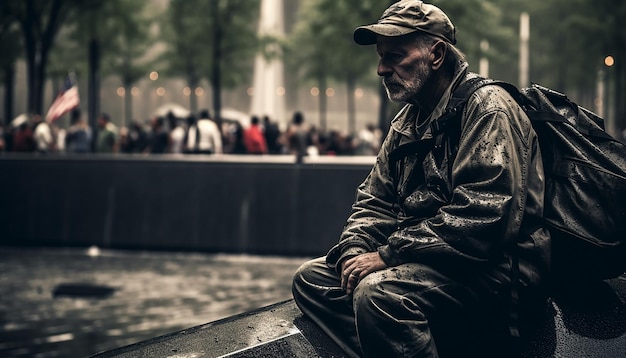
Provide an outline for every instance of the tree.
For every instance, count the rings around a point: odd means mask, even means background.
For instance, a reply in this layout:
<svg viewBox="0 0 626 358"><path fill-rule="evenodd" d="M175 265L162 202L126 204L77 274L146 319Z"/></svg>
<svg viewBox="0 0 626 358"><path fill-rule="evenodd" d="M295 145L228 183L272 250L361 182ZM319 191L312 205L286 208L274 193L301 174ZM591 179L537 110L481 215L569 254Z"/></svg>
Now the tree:
<svg viewBox="0 0 626 358"><path fill-rule="evenodd" d="M116 19L111 10L118 8L119 1L92 0L88 3L81 3L78 8L72 21L74 26L71 36L76 46L74 51L68 51L84 61L77 60L80 63L85 63L84 59L87 58L87 67L85 71L79 71L87 74L88 80L88 112L89 124L94 129L96 125L96 120L100 107L100 68L102 48L102 38L112 38L111 33L107 25L112 22L105 20ZM87 53L84 52L86 48Z"/></svg>
<svg viewBox="0 0 626 358"><path fill-rule="evenodd" d="M517 44L516 29L512 25L509 15L513 13L510 8L510 0L479 0L470 2L462 0L432 0L433 4L441 8L449 17L455 26L457 37L457 46L465 55L471 71L478 72L479 61L483 56L490 60L493 77L513 82L517 81L517 67L510 64L517 61ZM481 47L482 41L487 41L489 49L485 51ZM513 18L517 21L519 13Z"/></svg>
<svg viewBox="0 0 626 358"><path fill-rule="evenodd" d="M620 100L626 93L626 50L623 45L626 41L626 36L620 24L626 16L626 4L620 1L604 1L600 3L581 0L567 4L560 0L558 4L552 4L552 11L564 13L567 20L559 23L559 35L562 40L560 50L554 53L554 57L559 62L552 65L560 69L559 74L563 89L573 89L587 106L591 106L595 93L595 84L597 80L597 74L600 69L607 73L606 79L608 83L610 96L609 101L610 108L609 115L615 116L609 120L615 120L618 127L623 128L626 115L626 103ZM612 55L616 59L614 67L605 67L604 60L607 55Z"/></svg>
<svg viewBox="0 0 626 358"><path fill-rule="evenodd" d="M210 51L207 74L213 90L213 104L217 123L221 125L221 95L222 87L231 88L249 79L252 72L252 59L258 48L259 43L256 33L255 21L259 15L259 0L213 0L208 10L209 20L205 23L208 27L206 33L211 34L206 44Z"/></svg>
<svg viewBox="0 0 626 358"><path fill-rule="evenodd" d="M92 1L77 4L74 10L69 16L56 42L50 58L50 69L47 74L54 80L66 78L68 69L72 69L78 74L88 78L88 112L90 125L95 128L96 120L100 110L100 79L102 75L119 75L127 81L125 100L125 121L132 117L132 99L130 95L130 86L146 73L149 62L143 56L152 44L148 33L151 22L150 17L145 10L146 0L137 1L127 0L90 0ZM130 81L128 72L134 72Z"/></svg>
<svg viewBox="0 0 626 358"><path fill-rule="evenodd" d="M326 39L326 46L335 49L329 70L332 78L345 83L347 94L348 122L348 132L354 134L356 130L356 114L355 91L358 80L365 82L374 75L374 66L376 62L376 55L371 47L365 48L356 44L353 39L354 24L362 24L370 22L372 17L379 17L385 6L385 2L375 1L364 1L355 9L354 3L326 0L322 0L319 5L322 12L328 15L326 20L330 30ZM385 115L383 121L379 120L379 124L386 122L389 116ZM386 95L382 98L385 104L387 99Z"/></svg>
<svg viewBox="0 0 626 358"><path fill-rule="evenodd" d="M626 42L626 36L621 27L621 22L626 16L626 5L623 1L611 0L596 2L585 0L524 1L517 0L512 7L512 13L518 16L520 11L526 11L530 14L531 26L531 80L566 93L580 104L592 108L594 104L596 84L599 70L604 70L609 87L609 103L611 107L607 115L613 115L615 119L623 119L616 124L622 129L626 124L622 121L626 114L626 102L617 100L626 94L626 51L622 45ZM614 67L605 67L603 60L608 55L612 55L616 59Z"/></svg>
<svg viewBox="0 0 626 358"><path fill-rule="evenodd" d="M349 131L355 132L355 113L354 92L357 83L373 77L376 60L374 51L355 44L352 39L352 35L355 25L373 21L378 18L386 6L384 2L369 0L364 0L357 3L326 0L311 0L303 3L299 11L299 21L293 33L285 46L285 59L287 66L295 69L303 79L315 82L320 90L319 99L319 105L320 125L322 130L326 129L326 99L325 92L327 80L336 80L346 84L348 95L348 115Z"/></svg>
<svg viewBox="0 0 626 358"><path fill-rule="evenodd" d="M43 113L43 93L49 54L59 30L80 0L6 0L1 3L2 12L14 17L20 25L23 37L23 42L25 49L27 69L27 84L28 90L27 105L29 112L38 113Z"/></svg>
<svg viewBox="0 0 626 358"><path fill-rule="evenodd" d="M116 36L107 40L107 46L114 50L110 55L108 62L110 66L107 70L119 76L124 90L124 103L125 111L123 123L129 123L133 120L132 113L132 86L147 73L153 65L153 60L147 56L148 50L152 44L150 32L149 32L152 20L146 16L146 1L126 0L118 0L119 4L114 8L118 11L114 27L118 30Z"/></svg>
<svg viewBox="0 0 626 358"><path fill-rule="evenodd" d="M12 17L3 12L0 12L0 47L2 50L2 56L0 56L0 78L4 84L5 92L4 124L8 124L13 117L14 88L15 72L15 63L21 52L21 45L19 42L19 35L17 25Z"/></svg>
<svg viewBox="0 0 626 358"><path fill-rule="evenodd" d="M614 81L613 103L608 103L613 106L614 120L617 129L626 129L626 102L622 99L626 97L626 48L623 46L626 42L626 35L623 30L622 26L622 22L626 17L626 4L622 1L612 0L602 2L602 4L596 8L597 17L601 36L595 40L601 39L600 58L604 58L608 55L614 56L615 61L615 65L605 70L609 73L608 78Z"/></svg>
<svg viewBox="0 0 626 358"><path fill-rule="evenodd" d="M181 1L173 0L170 4L170 14L166 28L169 32L164 36L169 48L161 60L168 64L168 74L184 76L190 88L196 87L202 78L207 78L212 88L213 106L216 121L221 124L221 93L223 88L231 88L249 80L252 72L252 58L260 46L256 33L256 20L259 14L259 0L218 0L210 1L195 0Z"/></svg>
<svg viewBox="0 0 626 358"><path fill-rule="evenodd" d="M324 12L318 6L321 2L309 1L303 3L298 12L298 21L290 38L283 44L286 68L294 68L301 77L316 82L319 89L319 121L321 129L324 130L326 126L326 99L324 93L326 86L326 81L329 74L328 68L332 59L332 49L324 43L328 39L330 31L326 30L324 18ZM302 44L308 44L303 47Z"/></svg>
<svg viewBox="0 0 626 358"><path fill-rule="evenodd" d="M165 30L163 36L168 46L167 50L161 57L160 61L166 63L166 74L172 76L181 76L185 78L191 91L198 86L202 77L202 65L207 51L202 45L206 37L205 29L203 25L205 18L204 14L198 11L201 1L195 0L171 0L166 22L163 25ZM191 92L189 97L190 101L189 106L190 110L194 112L198 111L197 104L197 98Z"/></svg>
<svg viewBox="0 0 626 358"><path fill-rule="evenodd" d="M352 39L353 30L357 26L376 22L384 11L394 0L385 1L365 0L356 3L327 0L310 0L304 3L300 15L300 22L291 40L292 49L289 54L294 55L294 62L300 64L300 70L304 78L315 80L323 87L328 78L344 82L348 91L349 129L354 132L354 111L353 94L356 83L360 81L370 85L377 82L380 87L380 81L375 82L370 80L375 71L376 62L375 53L371 47L357 46ZM469 3L462 0L432 1L441 7L451 18L457 27L463 29L459 34L459 46L466 54L471 63L478 64L478 59L482 54L479 45L482 40L486 39L495 43L506 43L505 39L510 39L512 34L503 23L502 12L491 1L483 0ZM379 125L384 128L388 127L391 116L387 108L388 104L385 91L380 89L382 109L379 116ZM325 103L323 95L320 100L320 122L325 123ZM307 46L301 47L304 42Z"/></svg>

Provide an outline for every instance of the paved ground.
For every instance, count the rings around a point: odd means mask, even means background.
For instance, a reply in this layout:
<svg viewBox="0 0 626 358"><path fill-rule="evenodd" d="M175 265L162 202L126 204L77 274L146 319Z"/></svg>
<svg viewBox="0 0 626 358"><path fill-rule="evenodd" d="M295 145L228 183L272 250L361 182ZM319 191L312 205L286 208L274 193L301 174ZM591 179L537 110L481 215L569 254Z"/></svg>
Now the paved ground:
<svg viewBox="0 0 626 358"><path fill-rule="evenodd" d="M152 253L103 251L96 257L86 256L86 250L70 249L18 249L0 248L0 357L86 357L96 353L205 323L291 298L290 281L293 272L307 258L288 258L166 253ZM112 295L102 298L69 297L65 296L53 297L53 293L65 284L97 284L115 289Z"/></svg>

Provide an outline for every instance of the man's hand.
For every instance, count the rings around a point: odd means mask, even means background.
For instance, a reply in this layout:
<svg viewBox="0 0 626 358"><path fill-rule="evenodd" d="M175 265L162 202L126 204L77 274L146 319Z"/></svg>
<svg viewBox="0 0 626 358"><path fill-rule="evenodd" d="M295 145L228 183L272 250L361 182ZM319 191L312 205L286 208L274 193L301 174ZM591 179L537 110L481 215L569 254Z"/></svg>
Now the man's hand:
<svg viewBox="0 0 626 358"><path fill-rule="evenodd" d="M369 274L387 267L386 263L383 261L378 252L371 252L355 256L343 262L341 273L341 285L343 289L345 289L347 294L351 294L354 289L360 280Z"/></svg>

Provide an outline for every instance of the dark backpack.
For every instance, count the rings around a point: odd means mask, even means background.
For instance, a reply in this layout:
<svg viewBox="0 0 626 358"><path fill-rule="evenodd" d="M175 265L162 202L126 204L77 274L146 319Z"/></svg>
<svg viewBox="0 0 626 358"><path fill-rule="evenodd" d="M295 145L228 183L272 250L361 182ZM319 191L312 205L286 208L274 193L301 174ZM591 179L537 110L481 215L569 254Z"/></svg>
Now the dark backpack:
<svg viewBox="0 0 626 358"><path fill-rule="evenodd" d="M456 123L456 127L460 127L460 115L471 94L480 87L487 85L498 85L506 89L520 105L531 120L534 129L537 134L542 154L545 173L545 195L544 220L552 238L552 263L553 279L598 280L616 277L626 272L626 146L606 133L602 119L590 111L572 102L563 94L535 84L530 87L519 90L510 83L476 77L461 84L453 94L445 114L431 125L437 144L441 144L444 133L455 132L449 124Z"/></svg>

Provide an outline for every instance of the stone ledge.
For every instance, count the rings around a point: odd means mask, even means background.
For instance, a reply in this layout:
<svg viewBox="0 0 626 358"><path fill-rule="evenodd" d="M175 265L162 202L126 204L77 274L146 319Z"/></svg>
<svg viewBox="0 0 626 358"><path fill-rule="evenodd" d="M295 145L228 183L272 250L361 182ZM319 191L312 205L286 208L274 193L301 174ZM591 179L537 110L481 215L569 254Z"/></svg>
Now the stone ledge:
<svg viewBox="0 0 626 358"><path fill-rule="evenodd" d="M98 358L155 357L287 357L344 357L344 353L334 342L313 323L302 315L292 299L249 312L116 349L93 356ZM539 330L540 334L523 353L523 357L626 357L626 275L614 279L578 288L574 282L565 290L560 290L551 300L553 319L548 319L545 327Z"/></svg>
<svg viewBox="0 0 626 358"><path fill-rule="evenodd" d="M162 336L110 351L97 354L93 357L105 358L144 357L280 357L286 356L299 357L339 357L343 355L342 351L310 321L304 318L292 299L249 312Z"/></svg>

